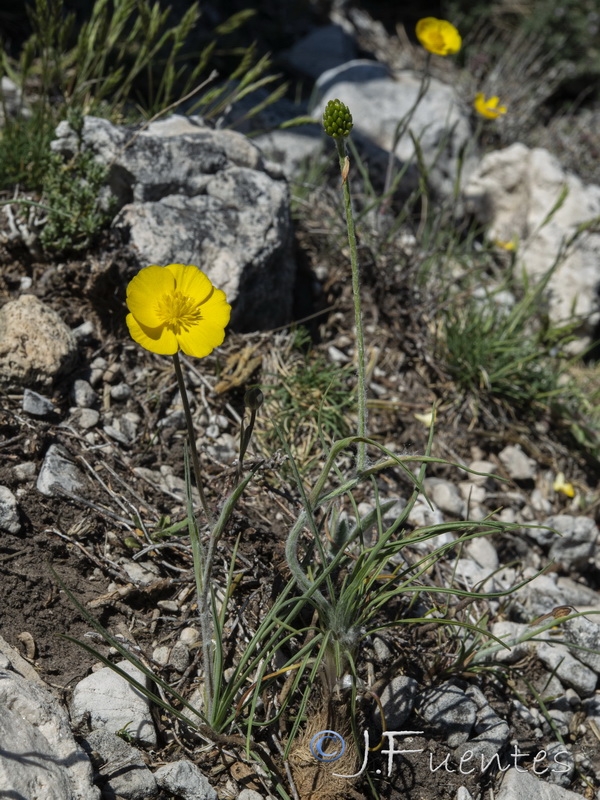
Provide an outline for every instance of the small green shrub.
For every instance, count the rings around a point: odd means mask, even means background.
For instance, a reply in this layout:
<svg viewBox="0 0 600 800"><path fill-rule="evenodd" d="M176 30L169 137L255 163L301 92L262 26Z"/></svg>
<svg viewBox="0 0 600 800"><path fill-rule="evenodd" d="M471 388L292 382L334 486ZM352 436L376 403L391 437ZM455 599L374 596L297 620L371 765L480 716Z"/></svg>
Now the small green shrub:
<svg viewBox="0 0 600 800"><path fill-rule="evenodd" d="M105 186L108 170L105 166L96 162L90 152L81 151L77 153L66 163L58 153L50 155L46 174L43 185L44 198L50 209L47 222L41 235L41 240L45 250L52 253L59 253L83 250L92 244L101 230L112 220L114 205L114 198L110 198L104 206L100 198L102 190Z"/></svg>

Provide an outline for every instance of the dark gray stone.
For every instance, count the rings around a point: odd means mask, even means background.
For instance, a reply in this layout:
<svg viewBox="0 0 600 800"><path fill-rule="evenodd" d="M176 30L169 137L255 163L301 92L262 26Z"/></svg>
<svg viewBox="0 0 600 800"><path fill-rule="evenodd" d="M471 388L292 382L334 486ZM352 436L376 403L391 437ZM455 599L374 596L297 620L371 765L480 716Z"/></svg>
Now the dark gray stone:
<svg viewBox="0 0 600 800"><path fill-rule="evenodd" d="M25 412L33 416L40 417L44 417L52 414L55 410L51 400L36 392L27 388L24 389L22 407Z"/></svg>
<svg viewBox="0 0 600 800"><path fill-rule="evenodd" d="M147 767L141 753L117 735L104 729L93 730L85 739L85 748L92 756L98 772L101 777L100 782L103 793L103 800L119 797L125 800L150 800L159 793L159 788L152 772Z"/></svg>

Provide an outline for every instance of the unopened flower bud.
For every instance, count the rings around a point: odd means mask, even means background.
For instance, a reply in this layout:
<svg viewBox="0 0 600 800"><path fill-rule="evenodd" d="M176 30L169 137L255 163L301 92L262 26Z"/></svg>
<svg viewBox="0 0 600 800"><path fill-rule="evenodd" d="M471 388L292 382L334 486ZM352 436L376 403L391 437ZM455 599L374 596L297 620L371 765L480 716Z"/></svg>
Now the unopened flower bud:
<svg viewBox="0 0 600 800"><path fill-rule="evenodd" d="M348 136L353 126L352 116L347 106L339 100L335 99L328 102L323 115L323 123L325 132L329 135L335 138L342 138Z"/></svg>
<svg viewBox="0 0 600 800"><path fill-rule="evenodd" d="M264 395L258 387L254 387L248 390L247 390L244 396L244 404L250 411L257 411L262 406L264 399Z"/></svg>

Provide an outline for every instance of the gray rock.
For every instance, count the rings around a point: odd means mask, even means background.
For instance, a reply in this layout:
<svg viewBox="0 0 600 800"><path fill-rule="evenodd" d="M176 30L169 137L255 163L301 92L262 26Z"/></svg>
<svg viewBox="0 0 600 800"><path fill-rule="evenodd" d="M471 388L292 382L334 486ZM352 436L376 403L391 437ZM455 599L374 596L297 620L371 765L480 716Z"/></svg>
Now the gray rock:
<svg viewBox="0 0 600 800"><path fill-rule="evenodd" d="M539 659L549 670L555 674L564 686L570 686L582 697L587 697L595 691L598 679L598 675L571 655L566 647L556 644L551 644L541 641L537 646L536 652Z"/></svg>
<svg viewBox="0 0 600 800"><path fill-rule="evenodd" d="M10 300L0 310L0 386L6 389L14 389L26 387L43 390L50 388L56 378L68 372L74 365L77 354L77 342L71 331L56 312L32 295L23 295L15 300Z"/></svg>
<svg viewBox="0 0 600 800"><path fill-rule="evenodd" d="M287 65L295 71L316 80L322 73L340 66L350 61L356 57L356 46L351 36L346 33L340 25L330 24L313 29L309 34L299 39L289 50L281 52L280 56Z"/></svg>
<svg viewBox="0 0 600 800"><path fill-rule="evenodd" d="M384 688L381 694L381 702L383 707L386 723L387 730L401 730L404 723L411 713L415 703L416 694L418 687L416 680L406 676L399 675L391 680Z"/></svg>
<svg viewBox="0 0 600 800"><path fill-rule="evenodd" d="M201 634L199 629L193 626L189 626L180 630L179 637L180 641L189 646L197 645L201 639Z"/></svg>
<svg viewBox="0 0 600 800"><path fill-rule="evenodd" d="M85 480L80 470L72 461L68 452L59 445L50 445L44 459L37 480L37 490L42 494L49 497L62 493L76 495L81 493L85 486Z"/></svg>
<svg viewBox="0 0 600 800"><path fill-rule="evenodd" d="M475 561L469 558L461 558L456 560L455 569L456 580L459 580L464 587L471 590L475 587L479 587L484 591L496 591L501 588L497 583L496 576L491 576L493 571L486 567L482 567Z"/></svg>
<svg viewBox="0 0 600 800"><path fill-rule="evenodd" d="M560 606L587 606L600 607L600 595L584 585L568 578L562 577L558 578L556 574L549 575L540 575L514 593L513 600L522 605L527 615L533 618L546 614L554 608ZM525 570L525 577L532 575L532 570Z"/></svg>
<svg viewBox="0 0 600 800"><path fill-rule="evenodd" d="M525 454L519 445L508 445L499 453L498 457L506 469L510 477L516 480L531 480L535 475L537 470L537 466L536 462Z"/></svg>
<svg viewBox="0 0 600 800"><path fill-rule="evenodd" d="M78 342L84 343L90 340L94 336L95 330L93 322L89 321L85 321L78 326L72 329L72 332Z"/></svg>
<svg viewBox="0 0 600 800"><path fill-rule="evenodd" d="M154 648L152 655L153 661L160 666L166 666L169 662L170 648L165 645Z"/></svg>
<svg viewBox="0 0 600 800"><path fill-rule="evenodd" d="M600 531L592 517L577 517L565 514L552 516L545 519L544 524L558 531L562 536L553 535L549 555L567 569L575 568L585 565L594 552L600 538Z"/></svg>
<svg viewBox="0 0 600 800"><path fill-rule="evenodd" d="M89 430L97 426L101 417L97 410L89 408L76 408L71 415L70 421L82 430Z"/></svg>
<svg viewBox="0 0 600 800"><path fill-rule="evenodd" d="M101 727L113 733L125 728L130 735L138 741L154 747L158 742L147 698L126 680L109 667L105 667L89 675L78 683L74 689L71 705L71 716L74 724L81 724L89 715L90 723L93 728ZM142 685L146 685L147 679L134 665L127 661L120 661L118 666Z"/></svg>
<svg viewBox="0 0 600 800"><path fill-rule="evenodd" d="M13 476L18 482L22 483L35 479L36 470L36 466L35 462L22 462L22 463L15 465L13 469Z"/></svg>
<svg viewBox="0 0 600 800"><path fill-rule="evenodd" d="M562 624L561 629L565 640L576 646L571 649L572 654L582 663L594 670L596 674L600 675L600 626L597 622L582 616L568 620ZM595 615L594 620L599 619Z"/></svg>
<svg viewBox="0 0 600 800"><path fill-rule="evenodd" d="M238 793L238 800L264 800L263 796L259 793L253 790L249 789L244 789Z"/></svg>
<svg viewBox="0 0 600 800"><path fill-rule="evenodd" d="M187 645L182 642L175 642L171 651L171 655L170 659L171 665L178 672L185 672L190 663L190 652L188 649Z"/></svg>
<svg viewBox="0 0 600 800"><path fill-rule="evenodd" d="M86 755L74 740L67 715L54 698L44 687L29 681L9 670L0 670L0 740L2 744L0 751L0 794L8 798L25 798L29 800L99 800L101 792L93 785L91 765Z"/></svg>
<svg viewBox="0 0 600 800"><path fill-rule="evenodd" d="M159 768L153 775L161 788L183 800L217 800L217 794L199 768L190 761L183 759Z"/></svg>
<svg viewBox="0 0 600 800"><path fill-rule="evenodd" d="M485 460L474 460L468 465L470 469L474 470L475 472L482 473L495 474L496 470L496 465L492 462ZM468 480L478 485L483 485L494 480L486 475L477 475L467 472Z"/></svg>
<svg viewBox="0 0 600 800"><path fill-rule="evenodd" d="M495 800L534 800L581 800L581 795L549 783L542 779L538 778L535 774L520 767L519 769L511 768L505 773L499 789L494 795ZM551 760L550 768L557 772L565 767L560 766L561 757L558 762ZM539 775L544 768L540 762L535 766Z"/></svg>
<svg viewBox="0 0 600 800"><path fill-rule="evenodd" d="M105 424L103 429L111 438L126 446L130 445L136 440L138 427L141 418L133 412L127 412L121 416L114 418L112 424Z"/></svg>
<svg viewBox="0 0 600 800"><path fill-rule="evenodd" d="M0 530L13 534L17 534L21 529L17 500L8 487L0 485Z"/></svg>
<svg viewBox="0 0 600 800"><path fill-rule="evenodd" d="M111 387L110 392L110 398L118 402L123 402L127 400L131 395L132 391L130 386L126 383L120 383Z"/></svg>
<svg viewBox="0 0 600 800"><path fill-rule="evenodd" d="M144 562L132 561L128 559L123 562L122 567L132 582L137 586L147 586L160 577L160 571L156 565L150 561Z"/></svg>
<svg viewBox="0 0 600 800"><path fill-rule="evenodd" d="M23 393L22 410L33 416L40 417L44 417L52 414L55 410L51 400L38 393L26 388Z"/></svg>
<svg viewBox="0 0 600 800"><path fill-rule="evenodd" d="M121 444L121 445L128 446L131 444L131 440L115 425L106 424L102 427L107 436Z"/></svg>
<svg viewBox="0 0 600 800"><path fill-rule="evenodd" d="M491 631L492 634L503 641L510 646L510 649L501 648L493 652L490 658L498 663L507 664L513 664L525 657L528 653L531 647L530 642L526 641L514 644L510 644L517 641L515 640L531 631L530 626L517 623L506 620L502 620L493 624ZM493 646L494 642L489 644Z"/></svg>
<svg viewBox="0 0 600 800"><path fill-rule="evenodd" d="M486 227L489 240L511 241L518 238L517 270L525 270L531 281L536 283L553 265L557 255L581 224L600 215L600 185L585 185L576 175L564 171L557 158L542 148L531 149L518 143L503 150L492 152L484 156L465 189L465 194L471 210ZM549 280L548 289L550 318L557 324L574 313L585 320L584 333L591 336L600 316L597 288L600 283L600 234L593 228L572 243ZM569 191L561 206L555 210L550 220L546 220L565 188Z"/></svg>
<svg viewBox="0 0 600 800"><path fill-rule="evenodd" d="M101 119L85 117L82 135L82 147L93 152L98 161L110 166L109 186L121 209L113 225L137 251L141 262L162 264L177 263L195 264L205 271L216 286L224 291L233 304L232 325L241 330L278 326L288 321L291 311L294 268L289 246L291 232L287 183L267 175L260 150L242 135L228 130L211 130L197 117L189 118L174 116L137 132ZM77 137L66 122L58 126L53 149L68 155L77 148Z"/></svg>
<svg viewBox="0 0 600 800"><path fill-rule="evenodd" d="M280 167L283 173L289 179L294 179L300 174L303 167L312 159L316 159L323 150L324 140L319 126L314 125L302 125L282 130L275 130L256 136L253 140L269 160Z"/></svg>
<svg viewBox="0 0 600 800"><path fill-rule="evenodd" d="M101 382L108 367L108 363L106 359L102 357L97 357L90 363L90 372L89 381L92 387L97 387Z"/></svg>
<svg viewBox="0 0 600 800"><path fill-rule="evenodd" d="M481 763L482 757L487 763L501 750L508 741L510 732L508 724L498 716L490 706L482 692L475 686L469 686L465 694L476 703L477 711L474 726L477 735L458 747L455 753L455 759L462 760L466 759L466 754L471 753L469 759L474 758Z"/></svg>
<svg viewBox="0 0 600 800"><path fill-rule="evenodd" d="M434 478L425 478L425 487L434 505L443 511L454 516L460 516L464 513L465 507L465 502L460 496L456 486L450 482L442 479Z"/></svg>
<svg viewBox="0 0 600 800"><path fill-rule="evenodd" d="M462 689L457 685L451 682L447 682L439 686L425 691L418 697L417 708L424 719L438 731L444 734L450 747L454 748L459 746L468 740L476 720L478 709L474 700Z"/></svg>
<svg viewBox="0 0 600 800"><path fill-rule="evenodd" d="M86 740L88 752L94 752L100 759L96 758L100 765L97 769L102 779L103 797L117 796L125 800L149 800L159 794L159 788L152 772L148 769L140 752L118 736L103 729L98 729L87 735Z"/></svg>
<svg viewBox="0 0 600 800"><path fill-rule="evenodd" d="M441 525L444 521L444 517L441 511L428 503L421 494L410 510L408 517L408 522L416 527L427 527L435 525ZM439 546L453 540L452 534L441 534L433 540L428 540L428 543L423 543L418 545L419 549L431 549L431 541L435 541L435 546Z"/></svg>
<svg viewBox="0 0 600 800"><path fill-rule="evenodd" d="M487 536L480 536L469 541L465 548L467 555L477 563L482 568L492 571L496 569L499 565L499 559L496 549Z"/></svg>
<svg viewBox="0 0 600 800"><path fill-rule="evenodd" d="M422 84L422 75L416 72L400 71L391 76L386 67L375 62L356 60L322 74L316 83L317 102L312 111L314 116L321 117L328 100L339 99L349 107L354 122L353 137L364 149L369 158L371 170L375 165L384 174L398 123L410 114L410 120L394 151L399 163L412 165L403 177L402 186L408 192L417 185L418 177L414 146L409 131L419 140L430 184L436 192L445 197L452 194L456 181L460 154L471 136L468 117L453 87L432 77L427 91L415 107ZM463 176L470 172L474 160L470 157L463 162Z"/></svg>
<svg viewBox="0 0 600 800"><path fill-rule="evenodd" d="M80 408L91 408L98 402L98 394L92 387L89 382L83 379L76 379L73 384L72 391L72 396L76 406Z"/></svg>

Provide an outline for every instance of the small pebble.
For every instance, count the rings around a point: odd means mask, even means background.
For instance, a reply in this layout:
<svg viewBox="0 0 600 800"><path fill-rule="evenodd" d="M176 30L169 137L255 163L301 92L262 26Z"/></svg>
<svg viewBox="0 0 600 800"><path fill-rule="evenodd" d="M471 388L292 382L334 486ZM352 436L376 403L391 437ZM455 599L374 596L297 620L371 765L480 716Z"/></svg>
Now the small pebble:
<svg viewBox="0 0 600 800"><path fill-rule="evenodd" d="M180 641L189 646L194 644L200 641L200 632L197 628L189 626L185 628L180 632L179 637Z"/></svg>
<svg viewBox="0 0 600 800"><path fill-rule="evenodd" d="M502 450L499 454L499 458L512 479L521 481L534 479L537 469L537 465L535 461L527 456L520 446L509 445Z"/></svg>
<svg viewBox="0 0 600 800"><path fill-rule="evenodd" d="M170 648L166 646L160 646L155 648L152 655L154 662L161 666L166 666L169 661Z"/></svg>
<svg viewBox="0 0 600 800"><path fill-rule="evenodd" d="M33 416L42 417L52 414L55 410L51 400L29 389L24 389L22 406L23 411Z"/></svg>
<svg viewBox="0 0 600 800"><path fill-rule="evenodd" d="M98 399L98 395L87 380L78 379L74 381L72 392L73 399L77 407L84 408L90 408L94 406Z"/></svg>
<svg viewBox="0 0 600 800"><path fill-rule="evenodd" d="M175 643L171 651L169 660L172 667L178 672L184 673L188 666L190 661L190 654L188 648L183 642L180 641Z"/></svg>
<svg viewBox="0 0 600 800"><path fill-rule="evenodd" d="M94 324L90 321L84 321L84 322L72 330L72 332L76 339L80 342L84 342L90 339L94 336Z"/></svg>
<svg viewBox="0 0 600 800"><path fill-rule="evenodd" d="M110 397L114 400L120 402L126 401L130 397L132 392L130 386L126 383L120 383L111 387L110 392Z"/></svg>
<svg viewBox="0 0 600 800"><path fill-rule="evenodd" d="M177 603L172 600L159 600L157 606L164 612L170 614L175 614L179 612L179 607Z"/></svg>
<svg viewBox="0 0 600 800"><path fill-rule="evenodd" d="M35 478L36 472L36 466L35 462L22 462L22 463L15 465L13 469L13 477L19 482L26 482Z"/></svg>
<svg viewBox="0 0 600 800"><path fill-rule="evenodd" d="M82 430L88 430L94 427L99 423L100 415L97 410L89 408L82 408L80 409L75 409L72 418L73 423Z"/></svg>

